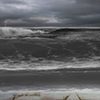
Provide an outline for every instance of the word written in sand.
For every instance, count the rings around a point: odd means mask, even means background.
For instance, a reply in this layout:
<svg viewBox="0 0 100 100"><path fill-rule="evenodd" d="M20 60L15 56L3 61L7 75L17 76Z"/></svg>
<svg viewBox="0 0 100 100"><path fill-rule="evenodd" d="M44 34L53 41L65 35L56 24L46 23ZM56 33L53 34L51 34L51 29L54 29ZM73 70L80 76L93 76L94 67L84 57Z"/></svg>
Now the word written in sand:
<svg viewBox="0 0 100 100"><path fill-rule="evenodd" d="M40 93L31 93L33 94L27 93L23 93L25 94L21 94L17 95L17 97L21 97L28 96L40 96Z"/></svg>

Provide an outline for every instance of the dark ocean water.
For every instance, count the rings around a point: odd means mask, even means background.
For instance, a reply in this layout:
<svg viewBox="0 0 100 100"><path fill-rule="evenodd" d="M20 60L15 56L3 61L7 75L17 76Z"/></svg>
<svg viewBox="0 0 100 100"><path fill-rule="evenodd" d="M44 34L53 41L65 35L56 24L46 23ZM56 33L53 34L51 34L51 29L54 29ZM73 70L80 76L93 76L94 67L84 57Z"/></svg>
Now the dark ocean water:
<svg viewBox="0 0 100 100"><path fill-rule="evenodd" d="M100 89L100 36L100 28L40 28L12 28L8 27L10 28L0 28L0 89L3 89L4 91L17 90L48 90L48 89L52 91L66 90L89 89Z"/></svg>
<svg viewBox="0 0 100 100"><path fill-rule="evenodd" d="M20 72L4 72L1 74L0 75L0 88L4 90L4 91L13 90L34 90L32 91L37 90L44 90L48 89L52 91L53 90L57 91L65 89L66 91L71 89L73 88L77 90L78 89L93 89L98 88L98 90L100 86L99 82L100 84L100 73L98 72L92 72L84 73L80 72L72 73L67 73L66 71L57 73L58 72L54 72L48 71L50 72L45 72L39 71L41 72L29 71L22 71Z"/></svg>

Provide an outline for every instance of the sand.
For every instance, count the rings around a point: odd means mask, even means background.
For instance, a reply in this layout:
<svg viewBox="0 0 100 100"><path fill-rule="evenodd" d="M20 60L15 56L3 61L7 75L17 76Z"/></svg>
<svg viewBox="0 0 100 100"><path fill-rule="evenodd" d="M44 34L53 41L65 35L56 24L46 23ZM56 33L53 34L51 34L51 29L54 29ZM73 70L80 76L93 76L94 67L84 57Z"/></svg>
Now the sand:
<svg viewBox="0 0 100 100"><path fill-rule="evenodd" d="M85 93L78 92L80 93L72 92L60 92L56 93L58 92L54 93L55 92L46 93L40 92L42 93L27 93L17 94L13 96L12 94L11 97L6 97L6 93L5 96L3 93L3 97L1 93L0 98L0 100L100 100L100 92L91 93L87 93L83 92Z"/></svg>

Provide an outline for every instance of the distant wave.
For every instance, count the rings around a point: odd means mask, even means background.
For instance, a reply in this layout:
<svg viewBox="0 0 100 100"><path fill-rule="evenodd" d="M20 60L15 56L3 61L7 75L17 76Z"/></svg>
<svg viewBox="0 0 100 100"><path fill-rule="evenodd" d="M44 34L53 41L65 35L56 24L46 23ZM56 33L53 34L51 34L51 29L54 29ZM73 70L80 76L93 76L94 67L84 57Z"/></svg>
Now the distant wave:
<svg viewBox="0 0 100 100"><path fill-rule="evenodd" d="M59 39L72 41L75 40L94 40L92 39L100 40L100 36L99 31L100 33L100 28L22 28L6 27L1 27L0 30L0 39L17 39L22 38L20 39L25 38L23 39L31 38L29 39L36 37L46 38L50 38L55 39L53 38Z"/></svg>
<svg viewBox="0 0 100 100"><path fill-rule="evenodd" d="M7 27L3 27L1 28L0 29L0 36L1 40L3 38L11 38L9 39L19 38L16 36L23 36L24 39L24 36L33 36L37 34L39 34L48 33L48 32L42 29L36 29L22 28L17 28Z"/></svg>

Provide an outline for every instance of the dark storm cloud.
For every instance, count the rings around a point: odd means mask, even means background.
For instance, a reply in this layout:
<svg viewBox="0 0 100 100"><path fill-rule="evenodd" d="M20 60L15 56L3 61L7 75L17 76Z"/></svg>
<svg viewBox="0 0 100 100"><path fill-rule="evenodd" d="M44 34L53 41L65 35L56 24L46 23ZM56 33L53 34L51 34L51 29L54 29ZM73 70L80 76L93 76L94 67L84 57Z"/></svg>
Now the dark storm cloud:
<svg viewBox="0 0 100 100"><path fill-rule="evenodd" d="M10 26L34 26L38 27L43 26L60 26L64 27L73 26L71 27L80 26L100 26L100 5L100 0L0 0L0 26L3 26L5 21L9 23L7 24Z"/></svg>
<svg viewBox="0 0 100 100"><path fill-rule="evenodd" d="M0 0L1 3L6 4L24 4L26 2L19 0Z"/></svg>

